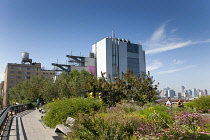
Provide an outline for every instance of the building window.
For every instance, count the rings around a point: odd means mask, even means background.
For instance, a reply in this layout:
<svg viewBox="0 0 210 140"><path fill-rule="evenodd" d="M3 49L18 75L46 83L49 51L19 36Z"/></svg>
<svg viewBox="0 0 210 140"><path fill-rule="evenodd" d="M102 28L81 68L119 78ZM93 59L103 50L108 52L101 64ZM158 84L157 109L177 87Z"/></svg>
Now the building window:
<svg viewBox="0 0 210 140"><path fill-rule="evenodd" d="M15 69L14 66L9 67L12 69Z"/></svg>
<svg viewBox="0 0 210 140"><path fill-rule="evenodd" d="M133 44L129 43L127 45L127 52L134 53L139 53L139 46L137 44Z"/></svg>
<svg viewBox="0 0 210 140"><path fill-rule="evenodd" d="M23 68L19 67L17 68L20 70Z"/></svg>
<svg viewBox="0 0 210 140"><path fill-rule="evenodd" d="M25 74L30 74L30 72L25 72Z"/></svg>
<svg viewBox="0 0 210 140"><path fill-rule="evenodd" d="M137 58L129 58L128 56L127 60L128 64L131 63L135 64L139 64L139 59Z"/></svg>
<svg viewBox="0 0 210 140"><path fill-rule="evenodd" d="M42 73L45 74L45 72Z"/></svg>
<svg viewBox="0 0 210 140"><path fill-rule="evenodd" d="M13 72L15 71L10 71L11 74L15 73Z"/></svg>
<svg viewBox="0 0 210 140"><path fill-rule="evenodd" d="M21 76L17 76L17 79L21 79Z"/></svg>
<svg viewBox="0 0 210 140"><path fill-rule="evenodd" d="M14 76L10 76L10 79L14 79Z"/></svg>
<svg viewBox="0 0 210 140"><path fill-rule="evenodd" d="M14 83L14 81L12 80L10 80L10 83Z"/></svg>
<svg viewBox="0 0 210 140"><path fill-rule="evenodd" d="M18 74L21 74L23 72L19 71L18 70Z"/></svg>
<svg viewBox="0 0 210 140"><path fill-rule="evenodd" d="M30 70L30 67L26 67L26 70Z"/></svg>
<svg viewBox="0 0 210 140"><path fill-rule="evenodd" d="M30 76L25 76L25 79L30 79Z"/></svg>

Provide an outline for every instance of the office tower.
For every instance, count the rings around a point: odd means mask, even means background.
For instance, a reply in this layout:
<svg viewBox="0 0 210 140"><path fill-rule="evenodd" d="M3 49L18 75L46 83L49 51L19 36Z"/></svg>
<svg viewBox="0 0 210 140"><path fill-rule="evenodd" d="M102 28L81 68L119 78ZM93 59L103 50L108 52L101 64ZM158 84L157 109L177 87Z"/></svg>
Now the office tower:
<svg viewBox="0 0 210 140"><path fill-rule="evenodd" d="M208 95L207 89L204 89L203 91L204 95Z"/></svg>
<svg viewBox="0 0 210 140"><path fill-rule="evenodd" d="M192 90L190 88L188 91L188 97L192 97Z"/></svg>
<svg viewBox="0 0 210 140"><path fill-rule="evenodd" d="M181 92L183 97L187 96L186 95L185 93L186 91L184 86L181 86Z"/></svg>
<svg viewBox="0 0 210 140"><path fill-rule="evenodd" d="M112 78L117 76L123 72L124 74L127 70L131 70L135 76L141 76L141 75L146 73L145 55L145 51L142 50L142 45L138 44L134 44L132 43L128 40L117 38L114 37L114 34L112 37L108 37L103 39L92 45L92 52L93 52L96 59L96 72L97 77L101 77L101 72L106 72L105 77L108 77L109 73Z"/></svg>
<svg viewBox="0 0 210 140"><path fill-rule="evenodd" d="M178 92L180 93L177 94L180 99L182 97L182 93Z"/></svg>
<svg viewBox="0 0 210 140"><path fill-rule="evenodd" d="M168 92L168 97L169 97L173 98L175 95L175 91L173 89L169 89Z"/></svg>
<svg viewBox="0 0 210 140"><path fill-rule="evenodd" d="M196 88L193 88L192 91L192 97L197 97Z"/></svg>

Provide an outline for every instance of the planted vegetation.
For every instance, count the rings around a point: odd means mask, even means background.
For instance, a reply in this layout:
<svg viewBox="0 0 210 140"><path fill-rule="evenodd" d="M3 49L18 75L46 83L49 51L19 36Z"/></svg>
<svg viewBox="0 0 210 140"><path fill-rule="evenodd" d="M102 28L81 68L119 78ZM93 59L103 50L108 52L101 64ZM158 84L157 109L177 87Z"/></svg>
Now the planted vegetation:
<svg viewBox="0 0 210 140"><path fill-rule="evenodd" d="M68 139L73 140L83 139L90 140L96 139L103 140L135 140L140 139L175 140L210 139L210 120L208 116L202 113L209 113L210 109L210 96L204 96L187 103L185 103L183 108L174 107L170 109L163 105L152 103L157 97L156 91L157 87L149 74L142 77L135 77L131 72L123 73L122 72L121 77L116 77L113 79L105 79L103 72L101 78L97 78L85 71L73 71L68 74L63 73L55 82L46 79L42 77L35 77L28 81L22 82L10 90L10 98L11 102L33 102L39 97L45 104L44 108L47 112L43 119L44 122L47 126L54 127L58 124L64 123L67 117L72 117L76 119L75 123L71 128L73 131L67 135Z"/></svg>

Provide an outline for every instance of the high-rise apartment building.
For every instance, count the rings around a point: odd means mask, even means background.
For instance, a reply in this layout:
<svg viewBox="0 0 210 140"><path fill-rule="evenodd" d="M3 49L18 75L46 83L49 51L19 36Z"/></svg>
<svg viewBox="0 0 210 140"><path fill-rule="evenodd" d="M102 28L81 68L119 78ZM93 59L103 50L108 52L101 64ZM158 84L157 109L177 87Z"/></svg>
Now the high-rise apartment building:
<svg viewBox="0 0 210 140"><path fill-rule="evenodd" d="M4 86L3 92L4 94L3 104L6 106L7 106L8 94L10 88L11 88L20 82L24 81L25 80L29 80L34 76L41 76L52 79L55 75L55 72L51 70L45 70L41 68L41 63L32 63L32 59L29 59L29 53L25 52L23 53L22 54L22 59L21 64L13 63L8 63L5 71Z"/></svg>
<svg viewBox="0 0 210 140"><path fill-rule="evenodd" d="M111 77L115 77L122 73L123 71L124 73L128 70L132 71L134 75L139 76L146 73L145 55L145 51L142 50L142 45L138 44L134 44L129 41L124 39L117 38L113 37L108 37L103 39L92 45L92 51L94 54L95 59L96 57L96 72L97 77L101 77L101 72L106 72L106 78L110 74Z"/></svg>

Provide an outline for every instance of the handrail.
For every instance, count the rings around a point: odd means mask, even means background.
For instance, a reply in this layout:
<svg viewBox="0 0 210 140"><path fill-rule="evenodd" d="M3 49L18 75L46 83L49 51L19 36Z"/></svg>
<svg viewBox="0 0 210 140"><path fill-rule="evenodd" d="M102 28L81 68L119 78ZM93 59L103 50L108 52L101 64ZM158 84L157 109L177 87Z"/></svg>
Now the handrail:
<svg viewBox="0 0 210 140"><path fill-rule="evenodd" d="M7 114L11 113L11 115L19 113L25 110L29 109L30 103L26 103L28 104L23 104L10 106L6 108L1 112L0 117L0 135L2 135L3 130L6 123L9 117L9 115Z"/></svg>

